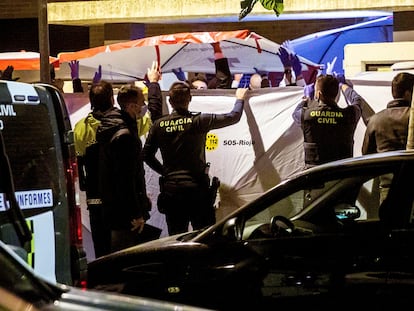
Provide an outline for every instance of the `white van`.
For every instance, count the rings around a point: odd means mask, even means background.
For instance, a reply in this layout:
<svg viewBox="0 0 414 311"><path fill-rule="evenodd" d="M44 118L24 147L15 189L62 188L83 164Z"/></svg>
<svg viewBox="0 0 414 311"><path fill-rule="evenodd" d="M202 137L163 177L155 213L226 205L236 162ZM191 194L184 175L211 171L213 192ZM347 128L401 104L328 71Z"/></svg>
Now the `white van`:
<svg viewBox="0 0 414 311"><path fill-rule="evenodd" d="M0 81L0 127L13 175L17 202L19 204L31 232L30 241L21 242L8 215L8 201L4 190L0 191L3 194L0 199L0 239L5 243L25 248L27 261L40 276L52 281L75 286L86 286L87 259L82 243L82 230L79 199L79 192L76 157L74 149L73 134L65 102L60 92L54 86L43 84L30 84L11 81Z"/></svg>

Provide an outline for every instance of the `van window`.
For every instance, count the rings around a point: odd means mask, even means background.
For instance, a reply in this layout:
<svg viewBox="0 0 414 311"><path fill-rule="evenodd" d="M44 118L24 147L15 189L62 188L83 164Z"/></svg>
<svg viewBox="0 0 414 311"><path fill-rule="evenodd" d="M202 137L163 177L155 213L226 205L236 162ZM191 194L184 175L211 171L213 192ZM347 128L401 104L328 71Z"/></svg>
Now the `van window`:
<svg viewBox="0 0 414 311"><path fill-rule="evenodd" d="M59 181L62 173L59 169L58 164L63 164L62 153L56 132L56 126L53 127L50 119L49 108L44 104L40 103L31 105L23 104L8 105L10 113L1 115L3 123L3 135L14 177L15 189L17 192L17 199L26 216L32 216L58 205L60 188ZM5 107L5 105L0 105L0 109Z"/></svg>

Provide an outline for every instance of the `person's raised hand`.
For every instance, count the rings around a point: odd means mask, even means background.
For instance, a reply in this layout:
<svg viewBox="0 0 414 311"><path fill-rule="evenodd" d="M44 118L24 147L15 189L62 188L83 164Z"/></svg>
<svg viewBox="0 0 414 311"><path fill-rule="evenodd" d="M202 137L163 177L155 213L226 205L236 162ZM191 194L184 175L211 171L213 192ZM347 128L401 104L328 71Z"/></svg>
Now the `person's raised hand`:
<svg viewBox="0 0 414 311"><path fill-rule="evenodd" d="M338 80L340 85L344 84L352 88L353 88L353 85L351 81L346 79L344 75L342 74L334 74L334 77Z"/></svg>
<svg viewBox="0 0 414 311"><path fill-rule="evenodd" d="M153 61L151 67L147 69L147 77L149 82L158 82L161 78L161 74L158 63L157 61Z"/></svg>
<svg viewBox="0 0 414 311"><path fill-rule="evenodd" d="M333 69L337 59L337 56L335 56L332 61L333 62L327 62L326 70L326 74L329 75L333 75L334 73Z"/></svg>
<svg viewBox="0 0 414 311"><path fill-rule="evenodd" d="M186 79L185 73L183 72L181 67L177 69L172 69L173 74L174 73L178 80L183 81L187 80Z"/></svg>
<svg viewBox="0 0 414 311"><path fill-rule="evenodd" d="M248 88L237 88L236 91L236 99L239 99L244 100L247 92Z"/></svg>
<svg viewBox="0 0 414 311"><path fill-rule="evenodd" d="M0 80L8 80L12 81L13 80L12 75L13 75L14 67L10 65L9 66L8 65L4 71L0 71Z"/></svg>
<svg viewBox="0 0 414 311"><path fill-rule="evenodd" d="M287 50L287 49L282 46L280 46L277 54L278 54L282 63L285 68L287 67L291 67L292 65L290 57L290 55Z"/></svg>
<svg viewBox="0 0 414 311"><path fill-rule="evenodd" d="M79 61L77 60L73 60L67 65L69 65L71 72L71 76L72 80L77 79L79 79Z"/></svg>
<svg viewBox="0 0 414 311"><path fill-rule="evenodd" d="M295 52L290 40L288 40L284 41L281 45L289 52L287 53L294 54L295 54Z"/></svg>
<svg viewBox="0 0 414 311"><path fill-rule="evenodd" d="M98 69L94 74L93 80L92 81L94 84L99 82L101 80L102 76L102 66L100 65L99 64Z"/></svg>
<svg viewBox="0 0 414 311"><path fill-rule="evenodd" d="M333 76L340 82L338 83L345 84L346 84L346 80L344 75L340 74L337 74Z"/></svg>

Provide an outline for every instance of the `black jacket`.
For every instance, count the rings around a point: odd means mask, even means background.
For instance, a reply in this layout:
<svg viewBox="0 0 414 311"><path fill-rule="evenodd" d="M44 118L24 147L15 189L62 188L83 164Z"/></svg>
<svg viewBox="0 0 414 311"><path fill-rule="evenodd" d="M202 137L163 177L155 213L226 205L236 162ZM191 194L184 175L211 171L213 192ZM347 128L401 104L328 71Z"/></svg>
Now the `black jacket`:
<svg viewBox="0 0 414 311"><path fill-rule="evenodd" d="M338 106L336 102L328 103L324 103L321 101L305 99L296 108L293 114L294 121L301 125L304 138L305 164L313 166L332 161L353 156L354 136L355 130L363 111L363 106L367 104L364 99L360 96L351 88L347 88L344 95L348 102L348 106L344 108Z"/></svg>
<svg viewBox="0 0 414 311"><path fill-rule="evenodd" d="M170 114L159 118L153 125L146 140L143 152L143 156L146 163L154 170L158 173L164 176L178 171L188 171L195 177L204 174L206 167L205 150L207 133L212 129L220 128L234 124L240 120L242 113L244 104L244 100L236 100L233 110L231 112L222 114L200 113L194 113L187 111L180 112L174 111ZM155 156L158 149L160 149L163 162L162 164Z"/></svg>
<svg viewBox="0 0 414 311"><path fill-rule="evenodd" d="M162 108L162 94L159 83L157 82L152 82L148 84L148 110L150 111L151 117L152 122L153 122L157 119L162 116L163 113Z"/></svg>
<svg viewBox="0 0 414 311"><path fill-rule="evenodd" d="M123 230L131 228L131 221L136 218L142 217L149 219L150 202L146 194L145 173L141 156L142 143L138 136L136 122L126 113L117 108L113 108L106 112L97 131L97 140L101 147L99 163L100 163L100 186L104 208L105 218L110 228L117 230Z"/></svg>

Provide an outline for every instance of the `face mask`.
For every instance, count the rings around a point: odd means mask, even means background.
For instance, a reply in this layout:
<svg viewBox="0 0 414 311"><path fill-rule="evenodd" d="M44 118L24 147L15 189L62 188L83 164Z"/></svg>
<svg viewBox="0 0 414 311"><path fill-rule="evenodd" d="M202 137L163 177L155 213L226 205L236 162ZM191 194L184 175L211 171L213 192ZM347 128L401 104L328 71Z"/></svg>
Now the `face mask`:
<svg viewBox="0 0 414 311"><path fill-rule="evenodd" d="M138 118L142 118L146 113L148 109L148 106L147 105L143 105L142 107L141 105L141 110L139 114L138 113Z"/></svg>

